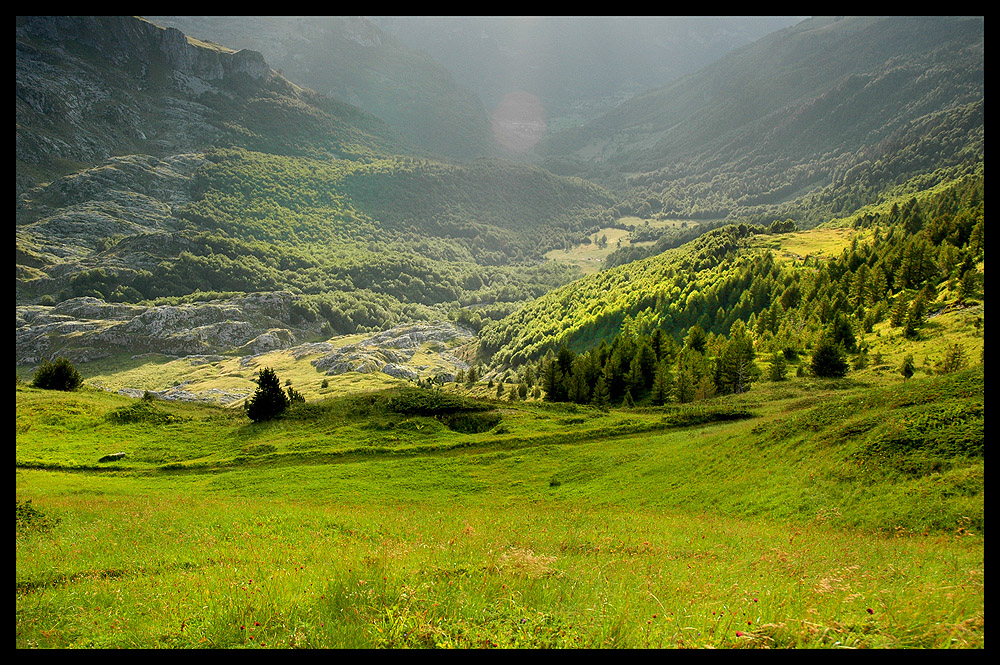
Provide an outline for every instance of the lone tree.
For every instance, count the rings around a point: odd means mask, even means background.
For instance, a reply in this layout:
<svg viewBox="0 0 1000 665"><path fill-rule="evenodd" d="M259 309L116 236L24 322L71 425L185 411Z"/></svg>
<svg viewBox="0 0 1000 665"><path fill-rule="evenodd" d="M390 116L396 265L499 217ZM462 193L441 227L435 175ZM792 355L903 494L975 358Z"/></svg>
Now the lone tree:
<svg viewBox="0 0 1000 665"><path fill-rule="evenodd" d="M54 361L43 360L42 364L33 376L32 385L39 388L56 390L73 391L80 387L83 381L82 377L69 360L63 357L59 357Z"/></svg>
<svg viewBox="0 0 1000 665"><path fill-rule="evenodd" d="M246 403L245 407L248 417L255 422L266 421L277 417L288 408L290 400L281 387L280 381L274 371L269 368L262 368L259 373L258 386L253 396Z"/></svg>

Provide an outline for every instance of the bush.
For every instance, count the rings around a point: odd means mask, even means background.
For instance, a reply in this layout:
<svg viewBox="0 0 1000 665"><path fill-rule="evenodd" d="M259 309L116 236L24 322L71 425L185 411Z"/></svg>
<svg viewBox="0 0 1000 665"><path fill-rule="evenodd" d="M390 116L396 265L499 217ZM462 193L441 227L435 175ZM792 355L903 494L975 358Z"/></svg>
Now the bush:
<svg viewBox="0 0 1000 665"><path fill-rule="evenodd" d="M73 391L80 387L83 382L83 378L68 359L61 357L52 362L45 360L33 376L32 385L39 388L56 390Z"/></svg>

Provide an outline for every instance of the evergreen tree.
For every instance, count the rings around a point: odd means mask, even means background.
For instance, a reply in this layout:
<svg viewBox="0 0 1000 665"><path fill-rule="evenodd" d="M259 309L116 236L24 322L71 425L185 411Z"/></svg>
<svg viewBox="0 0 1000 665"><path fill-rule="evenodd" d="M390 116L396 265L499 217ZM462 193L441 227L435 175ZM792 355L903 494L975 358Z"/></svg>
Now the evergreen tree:
<svg viewBox="0 0 1000 665"><path fill-rule="evenodd" d="M846 315L842 312L837 312L833 320L831 327L831 334L834 342L842 345L847 352L852 352L856 350L857 346L856 337L850 321Z"/></svg>
<svg viewBox="0 0 1000 665"><path fill-rule="evenodd" d="M926 312L926 301L921 293L914 300L910 306L903 324L903 333L906 338L915 338L918 334L918 329L922 324L924 320Z"/></svg>
<svg viewBox="0 0 1000 665"><path fill-rule="evenodd" d="M693 401L695 397L696 382L689 364L679 362L677 369L674 387L674 393L676 401L680 403L687 403Z"/></svg>
<svg viewBox="0 0 1000 665"><path fill-rule="evenodd" d="M640 382L640 391L644 392L651 389L656 370L657 360L655 352L649 344L643 342L632 362L636 367L636 371Z"/></svg>
<svg viewBox="0 0 1000 665"><path fill-rule="evenodd" d="M611 399L607 384L603 375L599 377L592 396L591 403L602 409L606 409L610 403L610 399Z"/></svg>
<svg viewBox="0 0 1000 665"><path fill-rule="evenodd" d="M909 307L909 303L904 293L900 293L895 298L891 312L890 323L892 327L900 327L904 324Z"/></svg>
<svg viewBox="0 0 1000 665"><path fill-rule="evenodd" d="M717 387L711 376L708 374L704 374L701 378L697 385L695 386L694 397L695 400L701 400L708 399L714 396L717 391Z"/></svg>
<svg viewBox="0 0 1000 665"><path fill-rule="evenodd" d="M774 382L786 380L787 370L787 362L783 354L777 351L771 356L768 374L768 380Z"/></svg>
<svg viewBox="0 0 1000 665"><path fill-rule="evenodd" d="M912 354L908 354L904 359L904 360L899 370L905 381L912 377L915 372L915 362Z"/></svg>
<svg viewBox="0 0 1000 665"><path fill-rule="evenodd" d="M811 367L813 374L818 377L829 378L841 378L845 376L848 370L848 365L843 347L833 341L831 335L827 332L822 335L813 352Z"/></svg>
<svg viewBox="0 0 1000 665"><path fill-rule="evenodd" d="M622 403L622 408L631 408L635 406L630 389L626 388Z"/></svg>
<svg viewBox="0 0 1000 665"><path fill-rule="evenodd" d="M700 353L704 353L706 346L707 339L705 331L698 325L694 325L689 330L684 343L685 347Z"/></svg>
<svg viewBox="0 0 1000 665"><path fill-rule="evenodd" d="M748 391L757 376L757 370L754 363L755 353L752 341L747 333L742 321L737 321L732 325L730 340L726 344L717 360L716 372L717 378L715 382L717 389L723 394L740 394Z"/></svg>
<svg viewBox="0 0 1000 665"><path fill-rule="evenodd" d="M549 354L543 362L542 377L542 388L545 392L545 400L552 402L560 402L566 400L564 385L563 376L559 369L557 361L553 355Z"/></svg>
<svg viewBox="0 0 1000 665"><path fill-rule="evenodd" d="M282 388L276 373L270 368L264 368L260 370L257 382L258 386L253 396L244 404L248 417L255 422L259 422L275 418L282 414L289 406L289 400Z"/></svg>
<svg viewBox="0 0 1000 665"><path fill-rule="evenodd" d="M653 404L659 406L663 405L668 401L673 390L673 378L669 367L666 362L661 361L657 366L651 391L651 399Z"/></svg>
<svg viewBox="0 0 1000 665"><path fill-rule="evenodd" d="M967 365L968 359L964 348L961 344L956 342L947 348L944 359L939 370L941 374L947 374L959 371Z"/></svg>

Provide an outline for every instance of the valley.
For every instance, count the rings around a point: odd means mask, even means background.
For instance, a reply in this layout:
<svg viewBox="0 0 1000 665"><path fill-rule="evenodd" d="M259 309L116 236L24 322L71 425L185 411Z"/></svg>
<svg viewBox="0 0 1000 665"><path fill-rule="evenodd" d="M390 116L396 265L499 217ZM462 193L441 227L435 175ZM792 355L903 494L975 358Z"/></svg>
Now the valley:
<svg viewBox="0 0 1000 665"><path fill-rule="evenodd" d="M984 648L985 175L983 17L693 17L594 21L568 17L23 17L16 21L15 363L16 367L16 648ZM517 145L494 131L499 125L531 129Z"/></svg>

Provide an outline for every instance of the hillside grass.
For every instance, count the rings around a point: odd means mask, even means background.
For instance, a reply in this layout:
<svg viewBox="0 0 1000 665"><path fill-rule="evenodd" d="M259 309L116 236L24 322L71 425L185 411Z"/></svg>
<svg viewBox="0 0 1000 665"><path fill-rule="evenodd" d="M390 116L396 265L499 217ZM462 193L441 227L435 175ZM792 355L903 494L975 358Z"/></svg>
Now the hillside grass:
<svg viewBox="0 0 1000 665"><path fill-rule="evenodd" d="M136 400L88 389L70 395L17 386L16 496L21 516L16 532L16 645L20 647L632 647L984 647L983 368L979 366L955 375L898 379L880 387L863 381L802 379L755 385L751 392L691 405L606 411L568 405L480 400L440 390L393 390L312 402L271 423L253 424L238 411L190 404ZM896 452L896 461L937 459L937 467L872 463L871 450ZM458 432L447 425L456 414L484 419L490 430ZM973 442L964 450L935 447L943 438ZM99 454L127 451L121 462L97 463Z"/></svg>

